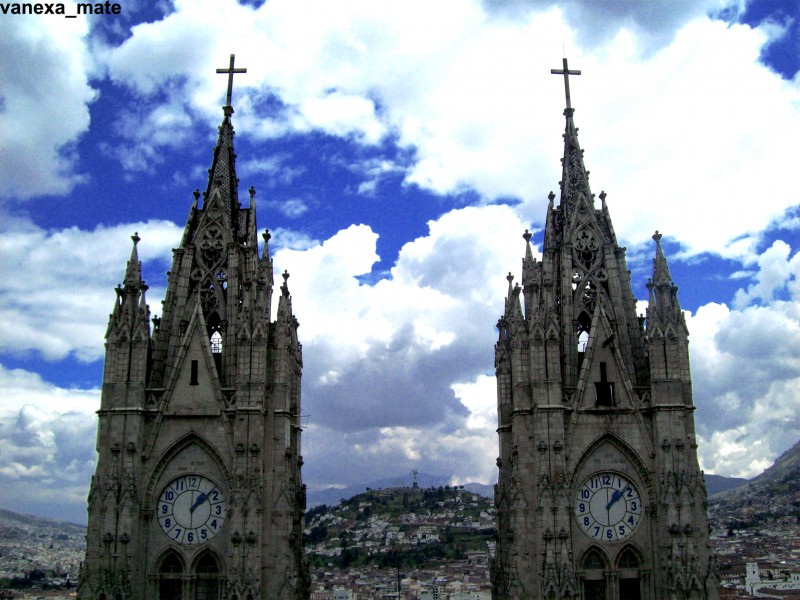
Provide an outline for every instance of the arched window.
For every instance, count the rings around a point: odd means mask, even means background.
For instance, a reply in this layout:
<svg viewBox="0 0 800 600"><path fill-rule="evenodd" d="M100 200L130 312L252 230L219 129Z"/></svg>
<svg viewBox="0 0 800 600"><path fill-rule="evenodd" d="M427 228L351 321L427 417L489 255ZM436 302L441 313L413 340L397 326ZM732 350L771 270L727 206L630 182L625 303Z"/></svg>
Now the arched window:
<svg viewBox="0 0 800 600"><path fill-rule="evenodd" d="M598 550L592 549L585 557L582 564L583 570L583 585L584 589L583 600L606 600L607 596L606 581L606 576L607 562Z"/></svg>
<svg viewBox="0 0 800 600"><path fill-rule="evenodd" d="M620 573L619 584L620 600L641 600L641 585L639 572L640 560L631 548L626 548L619 557L618 562L618 566Z"/></svg>
<svg viewBox="0 0 800 600"><path fill-rule="evenodd" d="M194 572L195 578L195 600L218 600L220 596L220 569L217 561L211 552L205 552L198 560L195 566Z"/></svg>
<svg viewBox="0 0 800 600"><path fill-rule="evenodd" d="M182 583L183 565L181 560L175 552L170 552L162 559L158 574L159 581L158 586L158 596L159 600L182 600Z"/></svg>
<svg viewBox="0 0 800 600"><path fill-rule="evenodd" d="M211 352L214 354L222 354L222 337L219 331L214 330L210 336Z"/></svg>

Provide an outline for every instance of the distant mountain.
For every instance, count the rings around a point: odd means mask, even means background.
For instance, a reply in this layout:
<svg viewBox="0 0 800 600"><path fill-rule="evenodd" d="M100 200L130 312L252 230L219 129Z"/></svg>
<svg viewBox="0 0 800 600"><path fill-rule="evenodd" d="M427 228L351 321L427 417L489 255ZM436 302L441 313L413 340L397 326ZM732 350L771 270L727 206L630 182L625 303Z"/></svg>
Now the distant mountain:
<svg viewBox="0 0 800 600"><path fill-rule="evenodd" d="M800 440L795 445L785 452L776 460L774 464L762 473L751 480L752 484L784 484L797 486L800 481Z"/></svg>
<svg viewBox="0 0 800 600"><path fill-rule="evenodd" d="M10 528L30 528L40 531L57 530L67 534L84 536L86 531L86 526L56 519L18 513L0 508L0 531L4 531Z"/></svg>
<svg viewBox="0 0 800 600"><path fill-rule="evenodd" d="M800 522L800 441L775 461L775 463L760 475L735 488L718 493L709 499L709 518L711 526L716 529L739 530L753 529L758 530L769 527L782 520L790 522Z"/></svg>
<svg viewBox="0 0 800 600"><path fill-rule="evenodd" d="M728 477L710 474L705 474L705 480L707 492L709 497L743 485L748 483L748 479Z"/></svg>
<svg viewBox="0 0 800 600"><path fill-rule="evenodd" d="M492 500L494 499L494 484L466 483L468 484L464 484L464 488L469 491L479 495L483 496Z"/></svg>

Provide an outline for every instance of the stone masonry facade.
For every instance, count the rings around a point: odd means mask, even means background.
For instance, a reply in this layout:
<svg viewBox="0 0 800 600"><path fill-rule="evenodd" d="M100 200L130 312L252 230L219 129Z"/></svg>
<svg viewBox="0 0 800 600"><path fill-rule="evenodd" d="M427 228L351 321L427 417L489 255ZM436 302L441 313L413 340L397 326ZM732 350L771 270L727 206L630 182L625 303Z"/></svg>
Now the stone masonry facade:
<svg viewBox="0 0 800 600"><path fill-rule="evenodd" d="M499 477L495 495L498 519L498 544L492 567L493 598L506 600L555 599L610 600L717 599L718 583L709 540L704 479L698 465L688 347L688 332L658 233L646 316L638 317L623 247L618 245L603 192L596 208L568 98L559 204L551 192L541 260L534 259L527 230L520 286L511 274L496 349L499 452Z"/></svg>
<svg viewBox="0 0 800 600"><path fill-rule="evenodd" d="M247 208L238 201L231 106L226 106L205 194L196 191L180 245L175 249L161 318L151 318L137 252L138 234L109 320L97 442L98 465L90 486L87 549L78 588L78 598L97 600L133 600L207 598L234 600L292 600L308 596L308 578L301 548L306 493L301 479L300 428L300 390L302 355L285 272L279 291L276 321L270 320L274 281L268 231L259 257L254 188Z"/></svg>

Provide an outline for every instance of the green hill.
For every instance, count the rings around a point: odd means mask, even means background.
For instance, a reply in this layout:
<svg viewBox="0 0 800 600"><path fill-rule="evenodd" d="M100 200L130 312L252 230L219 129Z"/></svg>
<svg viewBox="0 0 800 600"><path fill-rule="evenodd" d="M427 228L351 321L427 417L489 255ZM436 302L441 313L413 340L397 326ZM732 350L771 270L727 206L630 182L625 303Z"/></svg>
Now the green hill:
<svg viewBox="0 0 800 600"><path fill-rule="evenodd" d="M493 543L495 530L495 511L491 500L460 487L445 486L425 489L398 488L371 490L342 501L335 508L323 505L310 509L306 515L305 548L310 567L345 568L363 566L413 568L423 568L435 562L465 559L468 552L486 552L488 543Z"/></svg>

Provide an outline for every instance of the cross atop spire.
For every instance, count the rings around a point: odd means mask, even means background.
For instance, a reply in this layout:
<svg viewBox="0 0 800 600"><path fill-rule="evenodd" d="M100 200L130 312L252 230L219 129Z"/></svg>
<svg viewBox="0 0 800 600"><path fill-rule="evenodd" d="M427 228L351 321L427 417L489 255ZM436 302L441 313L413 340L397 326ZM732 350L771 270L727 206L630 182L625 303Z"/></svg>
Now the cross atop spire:
<svg viewBox="0 0 800 600"><path fill-rule="evenodd" d="M570 98L569 79L569 75L581 75L581 70L569 70L567 58L563 57L563 69L551 69L551 74L559 74L564 76L565 91L566 99L566 110L568 111L572 110Z"/></svg>
<svg viewBox="0 0 800 600"><path fill-rule="evenodd" d="M232 108L232 95L233 75L237 73L247 73L247 68L234 68L235 55L231 53L229 68L226 69L222 68L217 68L215 73L219 74L224 73L228 74L228 81L226 103L225 108Z"/></svg>

